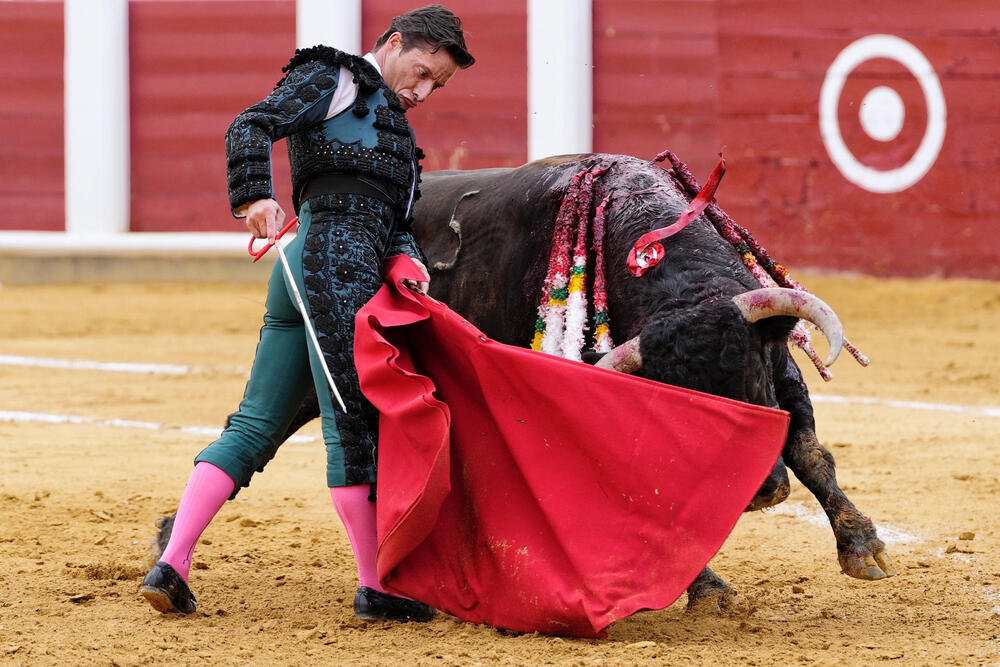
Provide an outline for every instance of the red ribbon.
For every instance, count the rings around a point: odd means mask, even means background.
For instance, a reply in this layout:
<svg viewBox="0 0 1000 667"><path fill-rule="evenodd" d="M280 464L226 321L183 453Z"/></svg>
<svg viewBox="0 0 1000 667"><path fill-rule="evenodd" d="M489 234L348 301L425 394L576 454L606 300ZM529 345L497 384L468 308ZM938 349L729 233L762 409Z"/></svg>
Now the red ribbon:
<svg viewBox="0 0 1000 667"><path fill-rule="evenodd" d="M639 277L662 260L665 254L663 246L658 242L675 234L680 231L698 217L713 200L718 186L725 172L725 159L721 157L719 162L713 170L707 182L695 198L679 217L676 222L669 226L653 230L642 235L635 243L628 256L627 265L630 273L635 277Z"/></svg>

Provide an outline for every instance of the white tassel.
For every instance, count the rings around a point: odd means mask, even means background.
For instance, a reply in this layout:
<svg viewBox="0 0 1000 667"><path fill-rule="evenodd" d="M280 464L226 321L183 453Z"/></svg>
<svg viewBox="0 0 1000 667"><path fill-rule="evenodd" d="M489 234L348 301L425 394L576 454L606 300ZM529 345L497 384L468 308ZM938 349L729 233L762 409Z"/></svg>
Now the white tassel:
<svg viewBox="0 0 1000 667"><path fill-rule="evenodd" d="M567 299L565 333L562 343L562 357L572 360L582 361L581 351L585 343L584 332L586 328L587 303L585 293L580 291L570 293Z"/></svg>
<svg viewBox="0 0 1000 667"><path fill-rule="evenodd" d="M542 341L541 351L561 357L561 351L565 325L565 305L550 305L546 314L545 323L545 332Z"/></svg>

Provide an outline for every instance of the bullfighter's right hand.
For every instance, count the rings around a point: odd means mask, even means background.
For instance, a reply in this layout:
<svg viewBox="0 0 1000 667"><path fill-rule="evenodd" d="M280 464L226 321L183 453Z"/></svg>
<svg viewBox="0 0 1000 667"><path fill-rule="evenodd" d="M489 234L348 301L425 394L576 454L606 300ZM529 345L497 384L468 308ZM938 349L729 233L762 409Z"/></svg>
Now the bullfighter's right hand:
<svg viewBox="0 0 1000 667"><path fill-rule="evenodd" d="M411 257L410 259L414 262L424 275L424 280L403 279L402 282L408 288L416 290L422 294L427 295L429 288L430 275L425 265L418 259Z"/></svg>
<svg viewBox="0 0 1000 667"><path fill-rule="evenodd" d="M269 242L273 242L277 231L284 225L285 214L279 204L273 199L262 199L251 202L246 212L246 227L257 238L267 238Z"/></svg>

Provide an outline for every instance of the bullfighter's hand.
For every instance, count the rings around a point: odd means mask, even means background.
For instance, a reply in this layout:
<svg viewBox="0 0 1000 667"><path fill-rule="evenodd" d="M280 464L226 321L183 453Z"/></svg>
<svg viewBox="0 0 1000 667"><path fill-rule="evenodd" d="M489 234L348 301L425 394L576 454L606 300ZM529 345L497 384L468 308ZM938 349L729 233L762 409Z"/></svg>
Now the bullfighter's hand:
<svg viewBox="0 0 1000 667"><path fill-rule="evenodd" d="M284 225L285 214L279 204L273 199L261 199L251 203L247 209L246 224L249 231L257 238L266 238L273 243L277 231Z"/></svg>
<svg viewBox="0 0 1000 667"><path fill-rule="evenodd" d="M420 261L414 258L411 258L416 265L420 268L426 279L422 281L417 281L409 279L405 279L402 281L405 286L426 295L428 291L430 278L429 273L425 265Z"/></svg>

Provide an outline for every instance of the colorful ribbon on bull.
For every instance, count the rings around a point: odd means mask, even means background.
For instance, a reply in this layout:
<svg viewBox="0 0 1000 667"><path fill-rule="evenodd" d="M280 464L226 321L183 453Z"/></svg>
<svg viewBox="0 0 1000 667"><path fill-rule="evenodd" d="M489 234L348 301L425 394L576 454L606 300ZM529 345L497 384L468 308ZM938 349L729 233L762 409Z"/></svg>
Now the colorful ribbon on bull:
<svg viewBox="0 0 1000 667"><path fill-rule="evenodd" d="M666 227L657 229L642 235L635 243L627 258L627 266L632 276L640 277L648 270L660 262L664 256L664 249L660 241L679 232L699 216L713 201L717 189L725 172L725 161L720 154L720 159L710 176L708 181L681 214L676 222Z"/></svg>
<svg viewBox="0 0 1000 667"><path fill-rule="evenodd" d="M607 167L590 167L581 170L572 179L557 214L547 274L544 283L531 348L573 360L580 360L585 341L587 312L586 275L588 227L593 230L592 249L595 254L593 290L594 314L593 324L594 336L593 349L598 352L609 352L613 346L610 334L610 321L607 304L604 246L605 210L610 198L606 198L597 206L591 221L590 210L593 200L595 179L607 171Z"/></svg>
<svg viewBox="0 0 1000 667"><path fill-rule="evenodd" d="M557 213L548 271L544 283L531 348L570 359L581 360L587 311L586 290L586 239L595 178L608 171L608 167L581 169L573 178ZM667 170L693 199L674 224L645 233L635 243L627 259L627 266L633 276L639 277L662 260L665 254L661 241L677 233L703 213L720 235L734 246L745 265L762 287L783 287L804 291L809 290L789 276L787 269L774 261L747 229L735 223L713 199L725 171L725 159L720 159L703 189L688 168L672 151L666 150L651 159L652 164L668 159L672 167ZM605 212L610 197L606 197L596 208L591 226L593 231L592 249L595 253L594 300L594 351L607 352L613 348L607 300L604 249ZM789 338L803 350L825 380L831 380L832 374L812 347L810 335L803 322L799 320ZM861 365L868 366L870 360L845 338L844 346ZM571 240L576 229L575 245Z"/></svg>
<svg viewBox="0 0 1000 667"><path fill-rule="evenodd" d="M737 224L712 200L725 169L723 159L714 169L704 189L700 187L696 179L687 166L671 150L664 150L649 161L654 164L668 159L672 167L668 171L694 199L675 224L643 235L636 243L629 257L629 269L633 275L643 275L633 271L632 264L634 260L638 269L640 262L645 261L648 265L641 268L643 273L663 257L662 245L654 242L674 234L703 212L721 236L732 244L740 255L743 262L762 286L766 288L779 286L808 292L804 286L790 277L786 268L775 262L748 230ZM803 323L799 321L789 338L804 351L825 380L831 380L832 374L812 347L810 336ZM844 346L863 367L870 364L869 358L845 338ZM695 208L699 210L689 218L684 218ZM721 166L722 172L717 174Z"/></svg>

